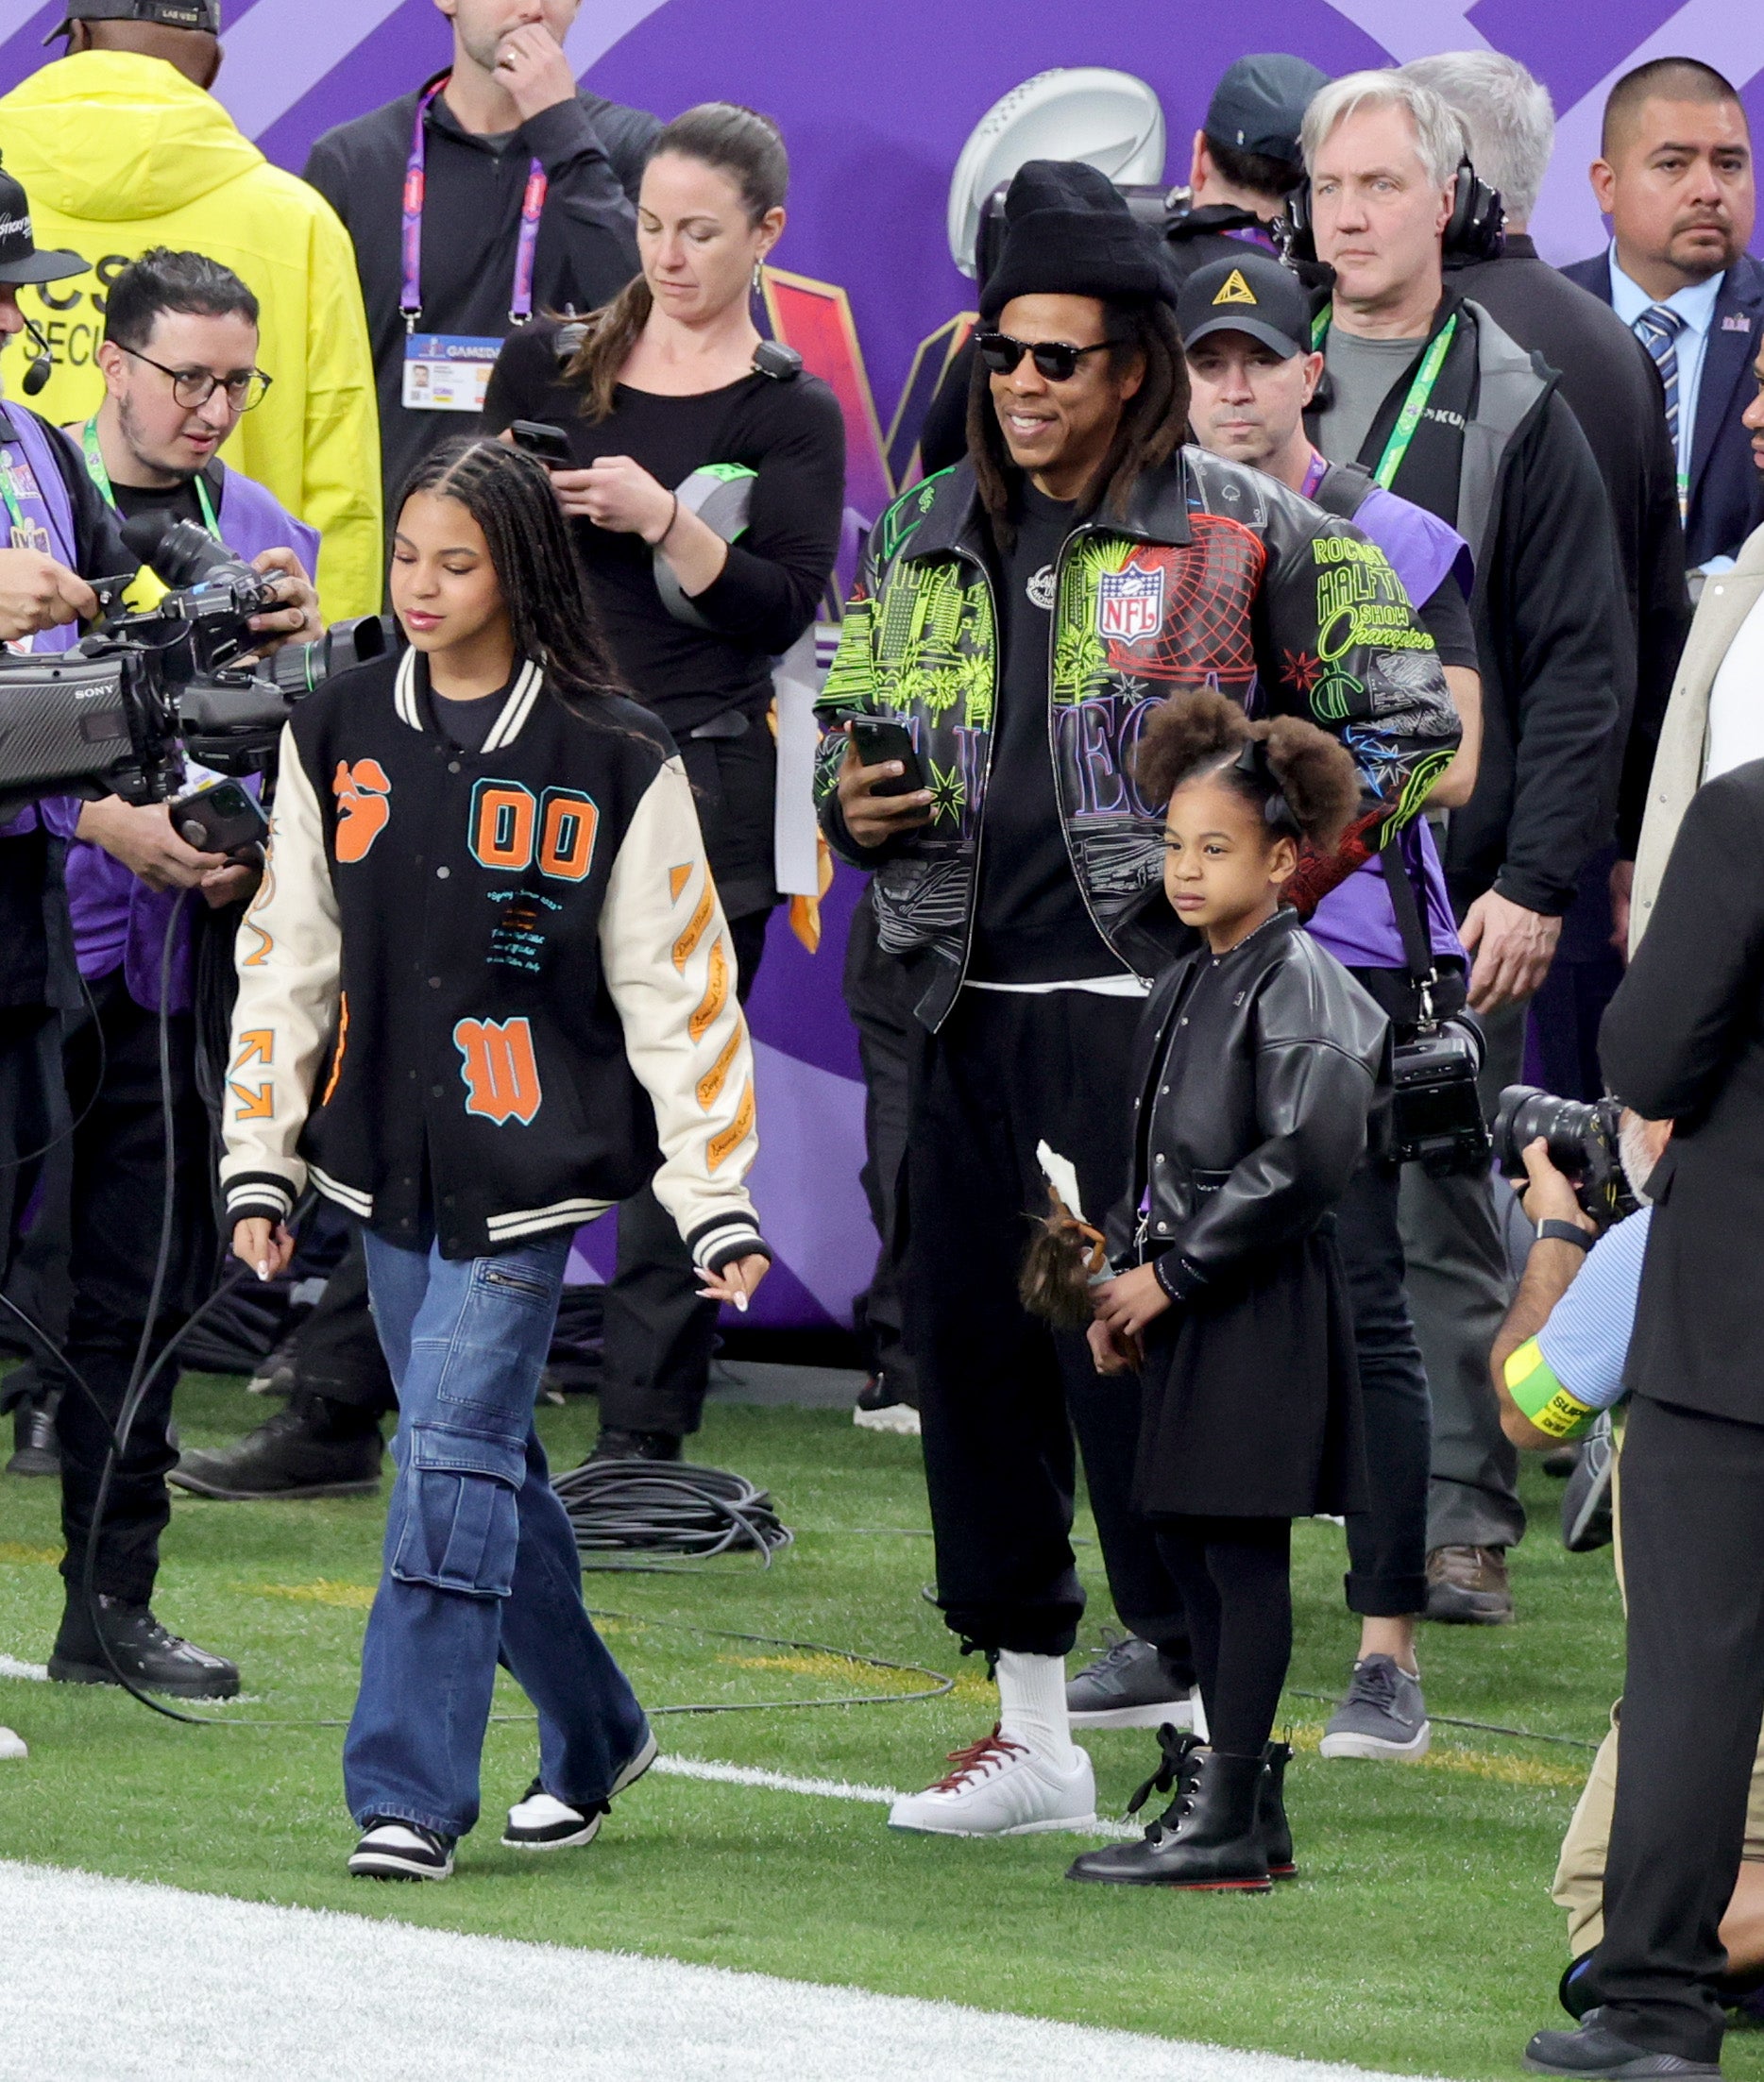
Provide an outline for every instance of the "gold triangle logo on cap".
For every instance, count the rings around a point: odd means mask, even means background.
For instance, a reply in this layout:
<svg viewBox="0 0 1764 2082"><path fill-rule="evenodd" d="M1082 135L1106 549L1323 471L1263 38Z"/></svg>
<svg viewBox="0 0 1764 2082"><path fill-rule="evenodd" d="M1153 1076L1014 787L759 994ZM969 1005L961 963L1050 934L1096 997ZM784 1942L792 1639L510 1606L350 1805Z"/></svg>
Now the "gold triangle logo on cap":
<svg viewBox="0 0 1764 2082"><path fill-rule="evenodd" d="M1234 267L1212 301L1214 306L1230 304L1257 304L1258 300L1239 269Z"/></svg>

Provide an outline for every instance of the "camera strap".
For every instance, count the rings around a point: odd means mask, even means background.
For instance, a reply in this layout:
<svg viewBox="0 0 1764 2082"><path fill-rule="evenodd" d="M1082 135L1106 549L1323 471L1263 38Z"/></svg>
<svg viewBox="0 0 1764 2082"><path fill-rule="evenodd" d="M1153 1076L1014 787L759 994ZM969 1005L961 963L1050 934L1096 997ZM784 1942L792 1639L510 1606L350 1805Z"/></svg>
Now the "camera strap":
<svg viewBox="0 0 1764 2082"><path fill-rule="evenodd" d="M98 439L95 415L84 424L80 435L86 470L107 506L115 511L117 506L113 489ZM217 515L202 473L198 473L192 482L205 529L215 541L222 541Z"/></svg>
<svg viewBox="0 0 1764 2082"><path fill-rule="evenodd" d="M1380 852L1381 866L1390 895L1411 980L1416 991L1421 1024L1433 1023L1432 990L1438 979L1436 966L1423 921L1402 838L1393 838Z"/></svg>

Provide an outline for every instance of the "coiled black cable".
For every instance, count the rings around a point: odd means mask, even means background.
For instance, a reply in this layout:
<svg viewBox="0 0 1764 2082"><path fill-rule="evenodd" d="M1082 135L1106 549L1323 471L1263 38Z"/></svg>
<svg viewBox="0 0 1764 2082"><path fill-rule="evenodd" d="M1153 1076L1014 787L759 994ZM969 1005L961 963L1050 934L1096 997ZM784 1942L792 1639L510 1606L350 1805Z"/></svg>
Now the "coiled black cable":
<svg viewBox="0 0 1764 2082"><path fill-rule="evenodd" d="M580 1554L659 1552L702 1560L737 1550L755 1550L769 1568L773 1553L792 1544L794 1535L779 1517L768 1494L738 1474L680 1463L660 1463L631 1459L591 1460L554 1478L552 1487L565 1505ZM588 1567L615 1571L647 1565L588 1562Z"/></svg>

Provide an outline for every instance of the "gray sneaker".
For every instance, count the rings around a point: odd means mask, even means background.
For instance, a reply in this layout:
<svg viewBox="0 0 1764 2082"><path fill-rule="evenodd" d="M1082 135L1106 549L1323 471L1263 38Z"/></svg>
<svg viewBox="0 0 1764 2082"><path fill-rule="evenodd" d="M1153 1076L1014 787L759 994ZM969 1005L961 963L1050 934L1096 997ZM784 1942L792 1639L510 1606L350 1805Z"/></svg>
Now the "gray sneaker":
<svg viewBox="0 0 1764 2082"><path fill-rule="evenodd" d="M1431 1729L1419 1679L1407 1673L1388 1654L1373 1653L1356 1663L1348 1693L1331 1718L1319 1746L1322 1757L1418 1762L1427 1754L1431 1742Z"/></svg>
<svg viewBox="0 0 1764 2082"><path fill-rule="evenodd" d="M1066 1686L1067 1714L1073 1729L1154 1729L1167 1724L1185 1731L1194 1725L1193 1685L1174 1678L1156 1645L1129 1636L1112 1643L1101 1657L1074 1676Z"/></svg>

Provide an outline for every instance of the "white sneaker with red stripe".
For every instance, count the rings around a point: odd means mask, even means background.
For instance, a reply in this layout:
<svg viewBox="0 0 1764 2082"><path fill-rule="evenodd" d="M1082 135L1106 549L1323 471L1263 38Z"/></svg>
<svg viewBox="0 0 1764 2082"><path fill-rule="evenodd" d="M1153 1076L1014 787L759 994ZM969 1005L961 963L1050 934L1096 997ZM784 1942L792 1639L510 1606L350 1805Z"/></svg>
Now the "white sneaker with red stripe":
<svg viewBox="0 0 1764 2082"><path fill-rule="evenodd" d="M1053 1762L1006 1735L997 1723L988 1736L948 1755L951 1771L924 1791L899 1799L890 1810L889 1826L905 1831L971 1837L1037 1833L1091 1828L1095 1823L1094 1773L1088 1753L1074 1746L1069 1765Z"/></svg>

